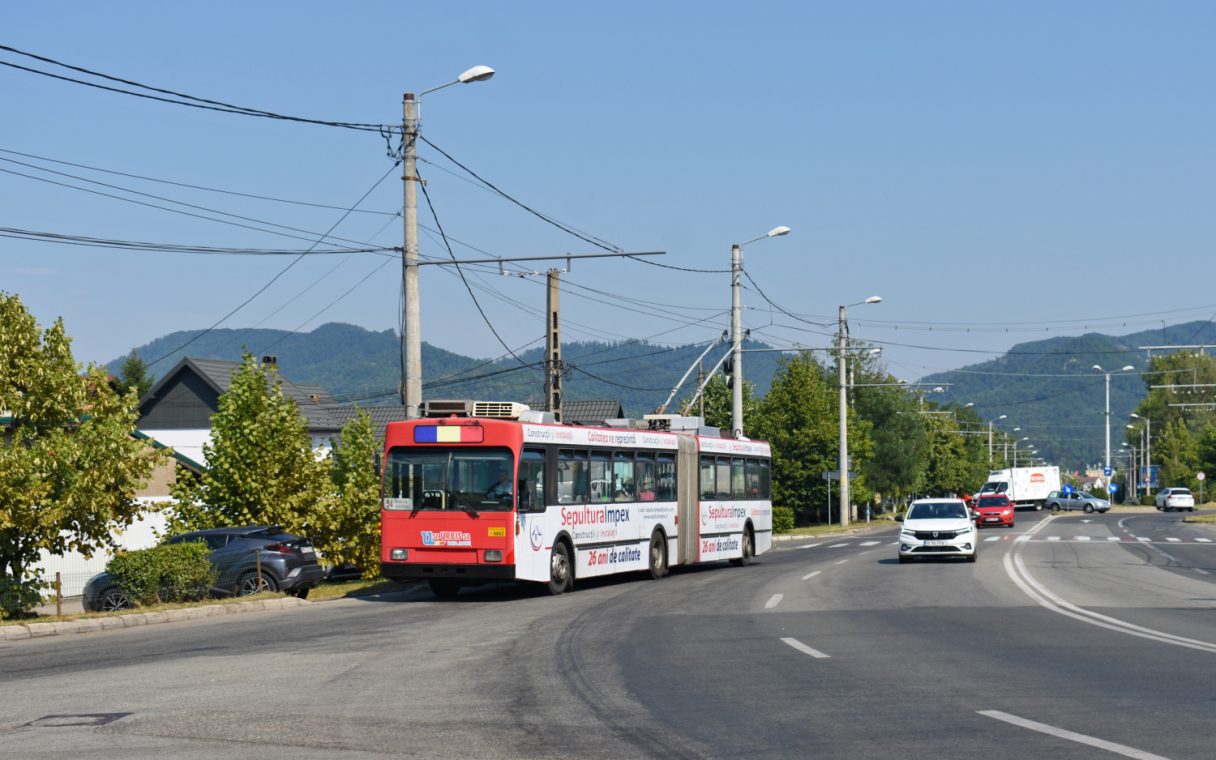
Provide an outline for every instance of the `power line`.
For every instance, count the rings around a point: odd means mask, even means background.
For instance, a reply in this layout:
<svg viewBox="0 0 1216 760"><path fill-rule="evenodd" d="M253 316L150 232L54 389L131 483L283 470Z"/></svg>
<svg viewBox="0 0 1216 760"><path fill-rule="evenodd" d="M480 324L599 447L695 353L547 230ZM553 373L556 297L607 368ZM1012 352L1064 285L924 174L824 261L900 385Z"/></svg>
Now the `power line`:
<svg viewBox="0 0 1216 760"><path fill-rule="evenodd" d="M276 249L225 247L110 239L7 227L0 227L0 237L4 237L39 242L143 252L155 252L218 255L268 256L295 255L321 255L389 252L392 248L339 249Z"/></svg>
<svg viewBox="0 0 1216 760"><path fill-rule="evenodd" d="M0 148L0 152L41 161L145 181L196 190L251 199L330 210L347 210L342 206L318 203L243 192L153 177L94 166L7 149ZM399 216L400 212L358 209L354 213L389 216Z"/></svg>
<svg viewBox="0 0 1216 760"><path fill-rule="evenodd" d="M190 345L211 332L230 317L242 309L266 290L304 258L304 253L291 262L264 285L234 309L207 328L177 347L147 364L149 368ZM361 197L352 207L348 210L322 235L314 242L314 246L318 244L343 221L347 218L354 208L364 201L394 170L400 162L393 163L389 168Z"/></svg>
<svg viewBox="0 0 1216 760"><path fill-rule="evenodd" d="M563 223L521 202L482 177L449 154L421 134L417 137L442 155L447 159L503 198L556 228L588 243L607 251L617 253L623 252L622 248Z"/></svg>
<svg viewBox="0 0 1216 760"><path fill-rule="evenodd" d="M380 133L390 128L379 124L334 121L293 116L274 112L235 105L148 85L70 64L1 44L0 49L42 62L95 77L172 97L168 98L105 85L36 69L0 60L0 65L39 75L103 90L161 102L201 109L265 118Z"/></svg>

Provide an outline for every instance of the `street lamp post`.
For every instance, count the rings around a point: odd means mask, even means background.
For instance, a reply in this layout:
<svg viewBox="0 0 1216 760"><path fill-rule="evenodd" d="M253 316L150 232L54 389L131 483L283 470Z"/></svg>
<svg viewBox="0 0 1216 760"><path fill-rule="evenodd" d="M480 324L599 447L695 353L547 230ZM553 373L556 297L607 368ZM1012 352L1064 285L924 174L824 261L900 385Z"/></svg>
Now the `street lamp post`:
<svg viewBox="0 0 1216 760"><path fill-rule="evenodd" d="M988 437L989 459L989 469L991 469L993 457L993 420L988 420ZM1007 415L1003 414L997 417L997 420L1002 420L1007 418Z"/></svg>
<svg viewBox="0 0 1216 760"><path fill-rule="evenodd" d="M460 74L457 79L424 91L418 95L408 92L403 95L403 120L404 244L402 256L403 280L402 378L400 392L406 419L418 418L422 392L420 305L418 256L417 183L419 179L416 168L417 140L419 129L418 105L422 96L454 84L484 81L493 77L495 70L486 66L475 66Z"/></svg>
<svg viewBox="0 0 1216 760"><path fill-rule="evenodd" d="M849 464L847 430L847 310L848 306L879 303L882 299L878 296L871 296L860 302L839 306L838 316L839 322L838 352L839 396L839 442L838 465L840 473L840 523L842 527L848 526L851 518L851 505L848 468Z"/></svg>
<svg viewBox="0 0 1216 760"><path fill-rule="evenodd" d="M737 438L743 437L743 385L742 362L742 337L740 291L740 281L742 269L742 248L749 244L767 238L786 235L792 230L785 226L778 226L763 235L741 244L732 244L731 275L732 304L731 315L732 357L732 437Z"/></svg>
<svg viewBox="0 0 1216 760"><path fill-rule="evenodd" d="M1109 371L1105 371L1100 365L1094 364L1092 369L1101 372L1105 375L1105 449L1104 472L1110 470L1110 382L1111 376L1115 370ZM1127 365L1116 371L1131 371L1135 369L1133 365Z"/></svg>
<svg viewBox="0 0 1216 760"><path fill-rule="evenodd" d="M1145 424L1142 447L1143 457L1143 465L1145 476L1145 494L1151 496L1152 494L1151 486L1152 480L1151 443L1151 420L1146 417L1142 417L1132 412L1131 417L1144 420Z"/></svg>

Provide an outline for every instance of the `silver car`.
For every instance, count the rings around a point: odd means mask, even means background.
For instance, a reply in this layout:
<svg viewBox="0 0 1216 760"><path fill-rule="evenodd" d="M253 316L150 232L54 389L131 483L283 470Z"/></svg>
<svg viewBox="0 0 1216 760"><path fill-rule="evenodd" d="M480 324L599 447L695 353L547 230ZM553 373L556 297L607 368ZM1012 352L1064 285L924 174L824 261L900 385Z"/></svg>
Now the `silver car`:
<svg viewBox="0 0 1216 760"><path fill-rule="evenodd" d="M1060 491L1052 491L1043 505L1054 512L1065 510L1079 510L1089 513L1097 512L1104 513L1110 509L1110 502L1084 491L1074 491L1067 493Z"/></svg>

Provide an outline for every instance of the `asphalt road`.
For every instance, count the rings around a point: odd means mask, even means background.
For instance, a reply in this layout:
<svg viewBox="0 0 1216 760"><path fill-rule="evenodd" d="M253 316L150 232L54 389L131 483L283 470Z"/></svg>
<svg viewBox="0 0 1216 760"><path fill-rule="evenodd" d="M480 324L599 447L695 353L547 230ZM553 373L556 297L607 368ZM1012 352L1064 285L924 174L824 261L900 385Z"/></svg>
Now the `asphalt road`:
<svg viewBox="0 0 1216 760"><path fill-rule="evenodd" d="M658 583L633 577L580 583L576 592L555 598L511 586L466 590L453 602L435 602L425 590L262 613L0 644L0 758L288 757L569 758L938 758L1212 758L1216 688L1216 530L1182 524L1178 516L1019 513L1016 529L984 529L979 562L896 563L893 528L859 536L786 542L746 569L720 564L674 572Z"/></svg>

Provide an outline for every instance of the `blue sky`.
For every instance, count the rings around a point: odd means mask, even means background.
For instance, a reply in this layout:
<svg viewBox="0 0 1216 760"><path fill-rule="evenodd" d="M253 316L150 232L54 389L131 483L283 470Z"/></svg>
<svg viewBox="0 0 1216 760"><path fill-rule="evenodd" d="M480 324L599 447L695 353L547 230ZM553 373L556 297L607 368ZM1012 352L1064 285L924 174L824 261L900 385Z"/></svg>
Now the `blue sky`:
<svg viewBox="0 0 1216 760"><path fill-rule="evenodd" d="M667 250L663 264L691 269L727 270L731 245L787 224L794 233L746 248L745 324L770 345L827 346L839 305L881 294L883 303L849 310L852 336L885 344L883 360L895 375L910 378L987 359L1024 340L1097 331L1119 334L1216 315L1214 236L1216 5L1198 2L818 3L460 3L151 3L7 4L0 9L0 43L142 83L255 108L327 120L399 124L402 92L433 88L478 63L498 70L493 81L434 92L422 101L423 135L518 200L629 251ZM349 208L388 171L359 209L392 213L402 206L401 183L377 134L202 111L107 93L0 67L0 149L189 184ZM292 259L125 252L0 238L0 290L18 293L43 324L63 316L80 360L105 362L170 331L210 326L277 275ZM665 344L709 341L728 325L729 274L674 271L624 259L575 262L563 294L564 340L645 338ZM239 247L308 247L305 242L166 212L0 172L0 226L102 238ZM221 326L311 329L329 320L388 330L399 323L399 265L372 254L307 257ZM420 169L447 234L494 256L520 256L597 250L484 191L424 144ZM480 358L505 354L453 272L427 266L422 273L423 340ZM5 152L0 156L188 203L316 232L328 230L343 212L235 197L55 165ZM522 347L543 336L543 277L502 277L485 269L467 272L487 315L508 346ZM386 246L401 244L401 223L385 215L354 213L333 234ZM84 185L2 160L0 169ZM437 239L422 233L423 256L446 256ZM770 299L818 327L771 310L756 286ZM0 60L52 69L6 52ZM457 244L462 259L485 255ZM420 198L420 221L434 225Z"/></svg>

